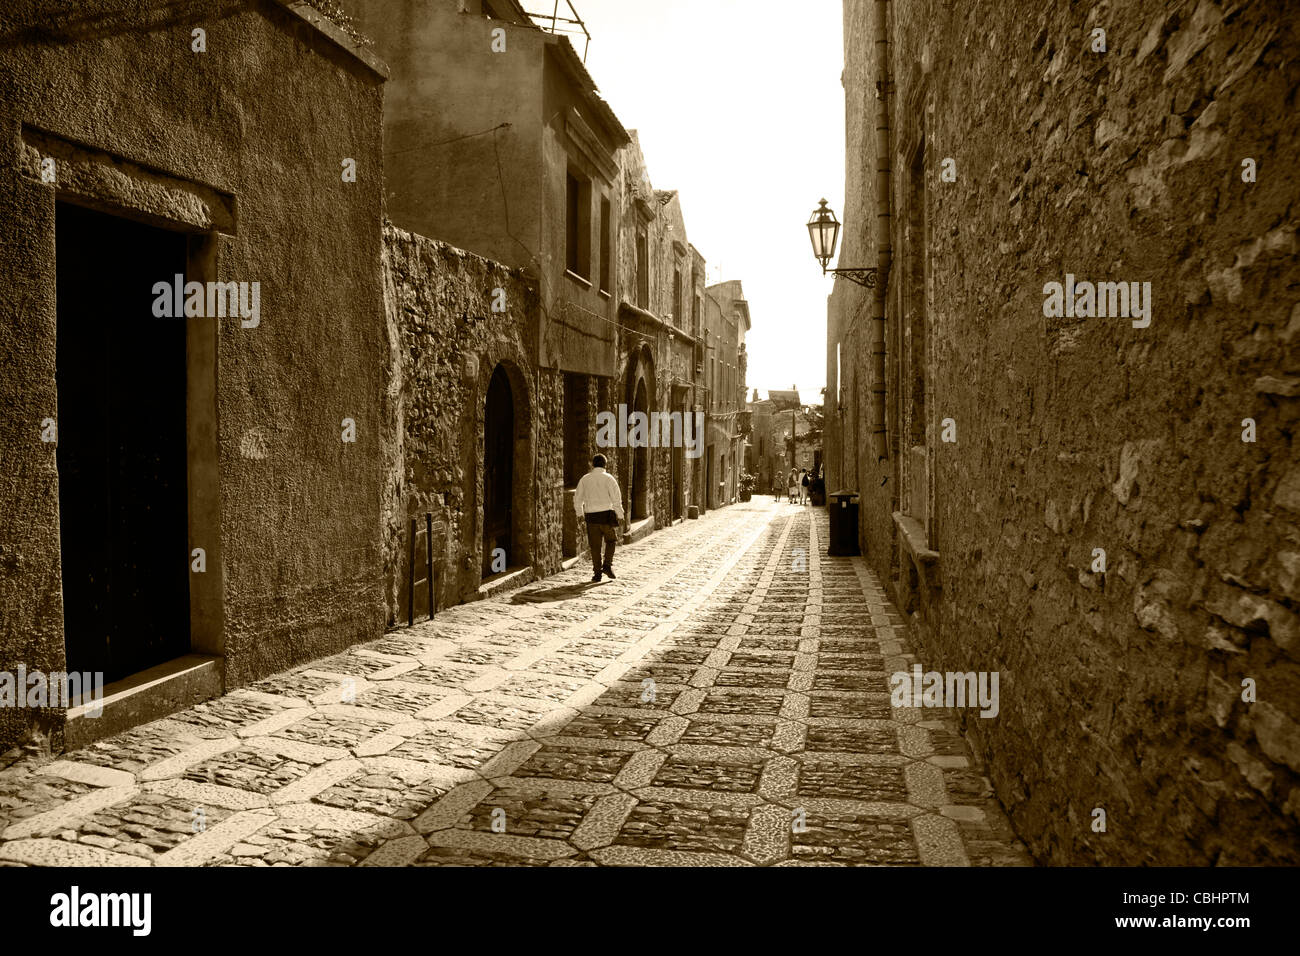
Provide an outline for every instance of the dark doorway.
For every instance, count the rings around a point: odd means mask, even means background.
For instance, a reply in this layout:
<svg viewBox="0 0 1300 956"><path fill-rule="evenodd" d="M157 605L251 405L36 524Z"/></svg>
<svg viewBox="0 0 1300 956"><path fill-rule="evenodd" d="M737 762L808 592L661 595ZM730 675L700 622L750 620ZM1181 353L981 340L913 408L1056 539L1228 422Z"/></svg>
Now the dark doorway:
<svg viewBox="0 0 1300 956"><path fill-rule="evenodd" d="M56 206L58 467L65 642L68 671L101 671L108 683L190 652L186 409L186 318L155 318L153 284L187 272L187 236L61 203Z"/></svg>
<svg viewBox="0 0 1300 956"><path fill-rule="evenodd" d="M648 499L650 460L649 448L643 445L632 450L632 516L634 520L647 517L649 513ZM637 383L633 411L645 413L648 420L648 396L645 382L643 378ZM647 426L645 439L649 440L649 427Z"/></svg>
<svg viewBox="0 0 1300 956"><path fill-rule="evenodd" d="M706 457L706 474L704 499L707 507L716 507L716 493L713 483L713 446L708 446Z"/></svg>
<svg viewBox="0 0 1300 956"><path fill-rule="evenodd" d="M494 371L488 388L485 411L484 512L484 528L482 574L484 578L503 570L500 558L493 569L493 553L498 549L504 552L506 567L511 563L512 531L512 505L515 428L513 395L506 370L499 364Z"/></svg>

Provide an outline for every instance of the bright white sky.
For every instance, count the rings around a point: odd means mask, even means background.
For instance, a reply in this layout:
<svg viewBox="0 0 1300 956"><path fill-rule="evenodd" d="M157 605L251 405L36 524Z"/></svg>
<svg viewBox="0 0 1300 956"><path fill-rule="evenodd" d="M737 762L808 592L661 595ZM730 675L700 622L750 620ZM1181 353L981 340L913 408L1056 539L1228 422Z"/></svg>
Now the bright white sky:
<svg viewBox="0 0 1300 956"><path fill-rule="evenodd" d="M840 79L843 63L841 0L573 0L592 37L586 64L601 92L626 128L637 130L655 189L678 189L689 239L707 260L709 282L742 279L754 327L747 337L749 390L798 387L804 403L819 403L825 380L826 298L832 286L813 257L805 223L823 196L840 215L844 177L844 97ZM523 0L529 12L550 12L552 0ZM582 54L581 34L574 46Z"/></svg>

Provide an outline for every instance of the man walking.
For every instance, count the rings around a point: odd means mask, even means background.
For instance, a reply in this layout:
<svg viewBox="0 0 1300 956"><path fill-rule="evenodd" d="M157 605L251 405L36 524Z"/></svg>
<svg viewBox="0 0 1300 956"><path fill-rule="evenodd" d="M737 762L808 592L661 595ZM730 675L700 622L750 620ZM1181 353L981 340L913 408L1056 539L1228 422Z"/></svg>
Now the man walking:
<svg viewBox="0 0 1300 956"><path fill-rule="evenodd" d="M605 471L606 458L598 453L592 460L593 469L581 478L575 491L574 502L578 517L586 520L588 538L594 569L592 582L599 582L603 574L615 579L612 563L616 544L618 525L622 523L624 516L621 500L621 493L617 480ZM605 555L602 563L602 541L605 547Z"/></svg>

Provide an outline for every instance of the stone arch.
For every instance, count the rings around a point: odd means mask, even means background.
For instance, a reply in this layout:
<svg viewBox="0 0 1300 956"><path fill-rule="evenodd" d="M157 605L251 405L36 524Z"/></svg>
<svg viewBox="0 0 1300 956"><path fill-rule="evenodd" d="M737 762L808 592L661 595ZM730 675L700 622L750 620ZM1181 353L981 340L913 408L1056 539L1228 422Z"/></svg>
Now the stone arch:
<svg viewBox="0 0 1300 956"><path fill-rule="evenodd" d="M644 343L630 353L627 367L625 400L630 417L633 412L640 411L648 414L656 408L656 387L654 354L648 343ZM654 488L651 449L646 447L628 449L627 495L629 521L644 519L651 514Z"/></svg>
<svg viewBox="0 0 1300 956"><path fill-rule="evenodd" d="M474 539L482 578L492 575L492 549L499 546L507 552L507 568L518 568L532 563L535 537L535 502L534 487L536 403L532 380L522 371L526 367L521 358L502 350L490 350L479 364L475 405L478 440L475 476L476 517ZM505 476L509 495L502 494L496 501L488 499L494 488L493 480ZM508 501L508 521L503 522L499 505ZM502 401L508 402L508 410L498 407Z"/></svg>

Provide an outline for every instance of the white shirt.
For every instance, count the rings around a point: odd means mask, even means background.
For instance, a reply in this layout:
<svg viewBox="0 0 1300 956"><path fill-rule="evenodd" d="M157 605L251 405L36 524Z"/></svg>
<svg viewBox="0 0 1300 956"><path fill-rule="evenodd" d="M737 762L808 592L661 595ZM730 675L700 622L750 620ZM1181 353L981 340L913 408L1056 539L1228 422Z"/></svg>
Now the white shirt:
<svg viewBox="0 0 1300 956"><path fill-rule="evenodd" d="M575 510L580 519L586 514L614 510L620 523L624 517L620 489L617 480L602 468L596 467L582 477L577 486L574 498Z"/></svg>

